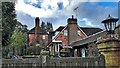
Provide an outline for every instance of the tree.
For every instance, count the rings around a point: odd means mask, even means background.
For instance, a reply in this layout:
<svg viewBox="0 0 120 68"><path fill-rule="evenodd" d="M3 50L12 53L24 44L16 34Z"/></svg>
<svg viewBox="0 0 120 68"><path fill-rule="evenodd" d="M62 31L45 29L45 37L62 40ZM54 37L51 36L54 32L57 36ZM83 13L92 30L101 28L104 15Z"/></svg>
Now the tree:
<svg viewBox="0 0 120 68"><path fill-rule="evenodd" d="M47 23L45 26L45 22L42 21L41 25L41 29L44 31L48 32L53 31L53 28L52 23L48 22Z"/></svg>
<svg viewBox="0 0 120 68"><path fill-rule="evenodd" d="M14 6L15 4L12 2L2 2L2 7L1 5L2 9L2 53L3 55L1 56L7 55L9 51L7 46L8 46L10 38L11 37L14 30L17 22L16 17Z"/></svg>
<svg viewBox="0 0 120 68"><path fill-rule="evenodd" d="M53 27L51 23L49 22L47 22L47 27L46 25L47 31L48 32L53 31Z"/></svg>
<svg viewBox="0 0 120 68"><path fill-rule="evenodd" d="M2 2L2 44L3 46L7 46L9 42L9 40L11 36L13 31L14 31L17 21L15 18L16 18L16 16L14 6L15 4L11 2Z"/></svg>
<svg viewBox="0 0 120 68"><path fill-rule="evenodd" d="M9 47L13 53L13 56L16 52L16 54L21 55L22 55L22 53L27 42L27 27L26 29L25 25L23 25L20 23L19 22L16 26L16 27L13 33L11 39L10 37L10 42Z"/></svg>
<svg viewBox="0 0 120 68"><path fill-rule="evenodd" d="M3 58L7 56L11 49L11 48L13 49L15 48L12 48L12 46L15 47L19 48L20 47L21 47L26 43L27 27L26 25L22 25L21 23L16 20L15 7L15 3L11 2L2 2L2 54ZM15 45L12 45L13 43ZM19 46L16 46L17 45Z"/></svg>
<svg viewBox="0 0 120 68"><path fill-rule="evenodd" d="M0 20L0 46L2 46L2 21L1 23L2 19L1 17ZM0 60L2 57L2 47L0 47ZM2 4L0 4L0 7L3 7L2 6ZM3 10L0 8L0 12L1 11Z"/></svg>
<svg viewBox="0 0 120 68"><path fill-rule="evenodd" d="M41 29L44 31L46 31L46 29L45 22L42 21L41 25Z"/></svg>

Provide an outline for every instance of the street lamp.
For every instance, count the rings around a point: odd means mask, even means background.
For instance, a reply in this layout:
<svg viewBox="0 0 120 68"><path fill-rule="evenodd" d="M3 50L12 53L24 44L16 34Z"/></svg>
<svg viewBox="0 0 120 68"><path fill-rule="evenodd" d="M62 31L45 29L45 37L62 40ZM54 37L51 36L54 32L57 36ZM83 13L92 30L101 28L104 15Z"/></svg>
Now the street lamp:
<svg viewBox="0 0 120 68"><path fill-rule="evenodd" d="M104 24L106 31L110 34L114 34L114 30L116 26L116 22L120 19L116 18L114 18L110 16L110 13L108 17L106 18L108 19L103 20L102 23Z"/></svg>

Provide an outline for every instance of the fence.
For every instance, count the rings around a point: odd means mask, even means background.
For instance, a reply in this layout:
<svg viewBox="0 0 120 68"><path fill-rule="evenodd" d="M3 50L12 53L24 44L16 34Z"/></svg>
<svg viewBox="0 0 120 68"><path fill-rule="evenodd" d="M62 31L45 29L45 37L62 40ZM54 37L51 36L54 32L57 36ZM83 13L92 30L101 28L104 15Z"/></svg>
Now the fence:
<svg viewBox="0 0 120 68"><path fill-rule="evenodd" d="M106 66L105 65L104 57L102 56L98 57L84 57L86 58L78 57L68 57L54 58L50 58L48 57L44 58L40 57L42 58L36 58L22 59L10 60L12 59L4 59L2 62L2 68L43 68L47 66L47 67L58 68L62 67L63 68L63 67L68 68L73 68L73 66L76 67L88 68L89 67L95 68L96 67L97 68L102 66L102 68Z"/></svg>

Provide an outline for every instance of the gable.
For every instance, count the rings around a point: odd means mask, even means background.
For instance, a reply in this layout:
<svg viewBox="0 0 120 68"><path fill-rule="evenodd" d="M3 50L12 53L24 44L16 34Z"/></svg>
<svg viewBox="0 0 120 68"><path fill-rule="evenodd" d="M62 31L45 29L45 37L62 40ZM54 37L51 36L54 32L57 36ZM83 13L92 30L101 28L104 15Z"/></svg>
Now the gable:
<svg viewBox="0 0 120 68"><path fill-rule="evenodd" d="M56 36L55 34L55 37L51 40L56 40L60 35L61 34L62 34L64 30L69 26L67 25L62 29L61 30ZM57 30L56 29L56 31L57 31Z"/></svg>
<svg viewBox="0 0 120 68"><path fill-rule="evenodd" d="M56 30L56 33L57 31L60 31L55 37L53 40L56 40L58 37L60 37L61 35L64 35L64 31L68 29L68 25L66 26L65 27L63 26L63 27L61 26ZM87 36L84 32L79 26L77 26L78 27L78 31L80 31L81 34L80 34L80 36L88 37ZM64 28L63 27L64 27ZM61 31L60 30L61 30Z"/></svg>
<svg viewBox="0 0 120 68"><path fill-rule="evenodd" d="M67 45L68 44L68 35L64 33L68 33L68 25L63 28L63 27L60 27L56 30L56 32L59 32L58 34L55 35L55 37L52 40L62 40L62 41L64 45ZM78 26L77 31L80 32L80 35L77 36L76 40L80 40L81 39L82 40L84 38L88 36L82 31L82 29L80 29ZM63 29L61 30L61 28ZM61 30L61 31L60 30ZM59 31L60 31L60 32Z"/></svg>
<svg viewBox="0 0 120 68"><path fill-rule="evenodd" d="M80 32L80 37L79 35L77 36L76 37L75 41L78 41L83 39L89 36L101 31L101 29L99 28L91 28L85 27L81 27L77 25L77 30L79 34ZM68 31L64 31L68 29L68 25L65 26L61 26L57 29L55 31L56 35L54 35L54 38L53 36L52 41L56 40L57 41L62 41L62 45L68 45L68 36L65 36L64 33ZM71 44L70 43L70 45L71 45Z"/></svg>
<svg viewBox="0 0 120 68"><path fill-rule="evenodd" d="M83 31L81 32L85 32L83 33L86 34L88 36L95 34L95 33L103 31L103 30L99 28L89 27L82 27L78 26L79 29ZM61 32L65 27L66 26L60 26L59 28L54 31L58 31Z"/></svg>

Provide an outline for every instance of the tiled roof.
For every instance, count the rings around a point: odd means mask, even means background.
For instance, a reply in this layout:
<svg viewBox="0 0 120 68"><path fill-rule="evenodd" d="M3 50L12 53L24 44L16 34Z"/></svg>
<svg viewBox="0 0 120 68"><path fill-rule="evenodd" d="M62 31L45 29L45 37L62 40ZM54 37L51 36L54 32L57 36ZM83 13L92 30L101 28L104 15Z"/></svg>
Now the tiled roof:
<svg viewBox="0 0 120 68"><path fill-rule="evenodd" d="M33 28L30 30L29 30L28 34L35 34L35 27ZM48 34L48 33L40 28L40 31L36 34Z"/></svg>
<svg viewBox="0 0 120 68"><path fill-rule="evenodd" d="M87 36L89 36L101 31L103 30L99 28L89 27L80 27L84 32ZM64 26L60 26L59 28L54 31L61 31L66 27Z"/></svg>
<svg viewBox="0 0 120 68"><path fill-rule="evenodd" d="M77 46L81 46L92 42L96 41L97 39L98 38L108 33L106 31L102 31L100 32L99 32L90 36L89 36L86 38L82 40L77 41L71 44L71 45L75 45L73 47Z"/></svg>
<svg viewBox="0 0 120 68"><path fill-rule="evenodd" d="M66 26L61 26L54 31L62 31L65 27Z"/></svg>
<svg viewBox="0 0 120 68"><path fill-rule="evenodd" d="M85 33L88 37L89 36L101 31L103 30L99 28L87 27L80 27Z"/></svg>

